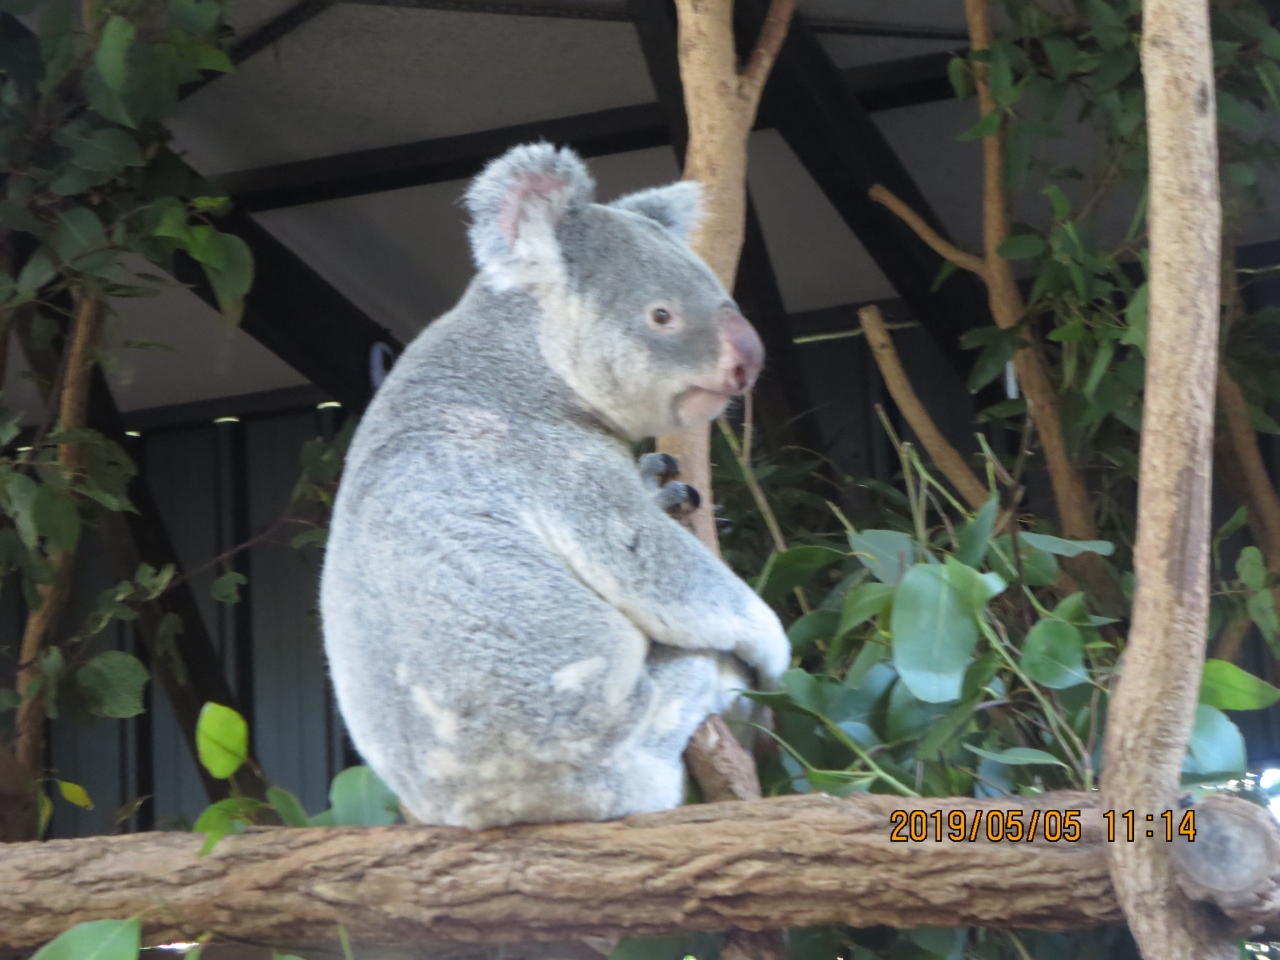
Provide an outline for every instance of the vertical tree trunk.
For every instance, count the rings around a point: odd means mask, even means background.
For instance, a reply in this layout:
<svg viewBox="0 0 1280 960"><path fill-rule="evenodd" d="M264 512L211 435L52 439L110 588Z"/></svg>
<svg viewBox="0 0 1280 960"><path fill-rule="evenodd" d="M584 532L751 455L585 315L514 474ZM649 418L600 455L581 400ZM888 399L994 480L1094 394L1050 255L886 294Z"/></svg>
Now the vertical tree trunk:
<svg viewBox="0 0 1280 960"><path fill-rule="evenodd" d="M1139 488L1134 614L1121 675L1110 707L1102 785L1109 809L1134 811L1139 824L1177 806L1180 769L1194 717L1204 652L1208 610L1210 506L1219 307L1220 235L1214 78L1207 0L1145 0L1142 63L1147 95L1150 172L1151 297ZM1182 895L1170 871L1170 844L1139 829L1135 843L1116 842L1108 847L1112 877L1129 924L1146 960L1227 960L1238 955L1218 920Z"/></svg>

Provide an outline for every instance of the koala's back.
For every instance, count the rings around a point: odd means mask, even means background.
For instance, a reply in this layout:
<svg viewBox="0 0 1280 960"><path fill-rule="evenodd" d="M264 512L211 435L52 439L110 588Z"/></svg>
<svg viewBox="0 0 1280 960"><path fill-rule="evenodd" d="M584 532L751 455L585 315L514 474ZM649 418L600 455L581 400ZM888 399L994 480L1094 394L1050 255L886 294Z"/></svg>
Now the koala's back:
<svg viewBox="0 0 1280 960"><path fill-rule="evenodd" d="M337 694L356 746L419 820L472 827L520 821L604 818L679 804L683 786L678 754L709 706L717 664L704 654L670 650L651 658L649 641L634 624L576 578L538 530L540 502L562 495L558 474L576 469L602 473L601 481L644 495L623 445L555 413L555 382L534 382L520 363L532 331L517 318L493 316L466 300L407 350L357 431L335 509L322 585L325 637Z"/></svg>

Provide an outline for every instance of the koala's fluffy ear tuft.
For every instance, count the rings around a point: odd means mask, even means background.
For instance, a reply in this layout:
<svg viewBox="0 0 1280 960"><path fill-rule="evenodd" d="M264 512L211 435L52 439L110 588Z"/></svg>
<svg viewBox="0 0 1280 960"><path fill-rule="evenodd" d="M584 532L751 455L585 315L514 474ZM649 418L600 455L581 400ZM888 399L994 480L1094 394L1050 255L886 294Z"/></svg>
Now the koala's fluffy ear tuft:
<svg viewBox="0 0 1280 960"><path fill-rule="evenodd" d="M469 231L474 260L490 286L499 290L552 281L562 276L563 266L555 236L555 227L568 212L591 204L595 185L582 160L571 150L543 142L515 147L489 164L470 186L464 200L473 220Z"/></svg>
<svg viewBox="0 0 1280 960"><path fill-rule="evenodd" d="M695 181L679 181L662 187L648 189L624 196L613 202L610 206L639 214L653 220L669 230L686 243L690 241L703 213L702 185Z"/></svg>

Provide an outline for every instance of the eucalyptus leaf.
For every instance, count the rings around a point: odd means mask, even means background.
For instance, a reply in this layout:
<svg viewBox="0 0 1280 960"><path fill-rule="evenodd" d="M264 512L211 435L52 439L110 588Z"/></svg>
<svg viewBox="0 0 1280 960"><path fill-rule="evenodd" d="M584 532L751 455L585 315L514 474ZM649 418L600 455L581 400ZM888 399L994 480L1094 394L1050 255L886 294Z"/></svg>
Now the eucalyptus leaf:
<svg viewBox="0 0 1280 960"><path fill-rule="evenodd" d="M57 782L60 793L65 800L83 809L89 810L93 808L93 801L84 787L73 782L58 780Z"/></svg>
<svg viewBox="0 0 1280 960"><path fill-rule="evenodd" d="M961 563L974 568L978 567L986 553L998 512L998 500L993 496L975 515L973 519L965 523L957 533L957 547L955 558Z"/></svg>
<svg viewBox="0 0 1280 960"><path fill-rule="evenodd" d="M906 568L915 561L917 552L913 538L899 531L871 529L848 534L848 541L856 557L880 582L895 585L901 579Z"/></svg>
<svg viewBox="0 0 1280 960"><path fill-rule="evenodd" d="M894 664L905 684L919 700L931 703L951 702L959 698L964 674L978 636L978 627L965 601L946 579L943 566L918 563L907 570L897 591L891 621L893 637Z"/></svg>
<svg viewBox="0 0 1280 960"><path fill-rule="evenodd" d="M1251 545L1243 548L1238 556L1236 564L1236 571L1238 579L1251 590L1258 591L1263 589L1266 581L1267 573L1266 566L1261 553L1257 547Z"/></svg>
<svg viewBox="0 0 1280 960"><path fill-rule="evenodd" d="M1039 257L1045 252L1046 246L1044 240L1039 235L1032 233L1025 233L1011 236L1001 243L997 250L997 254L1002 258L1010 260L1033 259Z"/></svg>
<svg viewBox="0 0 1280 960"><path fill-rule="evenodd" d="M137 918L123 920L98 920L79 924L69 929L37 951L30 960L137 960L140 952L140 926Z"/></svg>
<svg viewBox="0 0 1280 960"><path fill-rule="evenodd" d="M1025 747L1012 747L998 752L982 749L972 745L966 744L966 748L981 757L997 764L1014 766L1027 765L1053 765L1067 768L1067 764L1047 752L1038 749Z"/></svg>
<svg viewBox="0 0 1280 960"><path fill-rule="evenodd" d="M1114 552L1114 545L1108 541L1099 540L1083 541L1068 540L1048 535L1032 533L1021 533L1020 538L1021 542L1049 553L1070 558L1089 552L1110 557Z"/></svg>
<svg viewBox="0 0 1280 960"><path fill-rule="evenodd" d="M344 770L335 777L331 785L330 796L335 826L379 826L394 823L399 814L398 799L368 766L356 766Z"/></svg>
<svg viewBox="0 0 1280 960"><path fill-rule="evenodd" d="M1236 725L1216 707L1202 703L1197 706L1194 723L1183 768L1184 773L1203 774L1236 774L1246 770L1247 762L1244 739Z"/></svg>
<svg viewBox="0 0 1280 960"><path fill-rule="evenodd" d="M845 597L835 636L842 636L883 611L891 601L896 589L893 585L879 582L867 582L859 585L848 591Z"/></svg>
<svg viewBox="0 0 1280 960"><path fill-rule="evenodd" d="M1040 619L1029 632L1020 653L1022 670L1035 682L1054 689L1066 689L1088 680L1088 673L1083 662L1083 639L1079 629L1070 623L1054 619Z"/></svg>

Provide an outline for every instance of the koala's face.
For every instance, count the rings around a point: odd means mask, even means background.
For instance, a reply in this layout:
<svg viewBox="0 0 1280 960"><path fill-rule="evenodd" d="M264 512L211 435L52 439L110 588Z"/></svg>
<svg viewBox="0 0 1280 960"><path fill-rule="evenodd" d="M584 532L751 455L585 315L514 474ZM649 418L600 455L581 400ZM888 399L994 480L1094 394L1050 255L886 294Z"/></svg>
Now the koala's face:
<svg viewBox="0 0 1280 960"><path fill-rule="evenodd" d="M474 184L467 197L476 221L471 231L477 259L488 284L497 289L521 289L533 294L542 306L541 346L545 359L587 406L632 438L672 433L720 416L733 397L750 390L763 364L763 347L757 334L740 313L718 279L686 244L698 216L698 185L684 182L631 195L606 206L591 203L592 182L578 158L543 144L515 149L489 167Z"/></svg>

